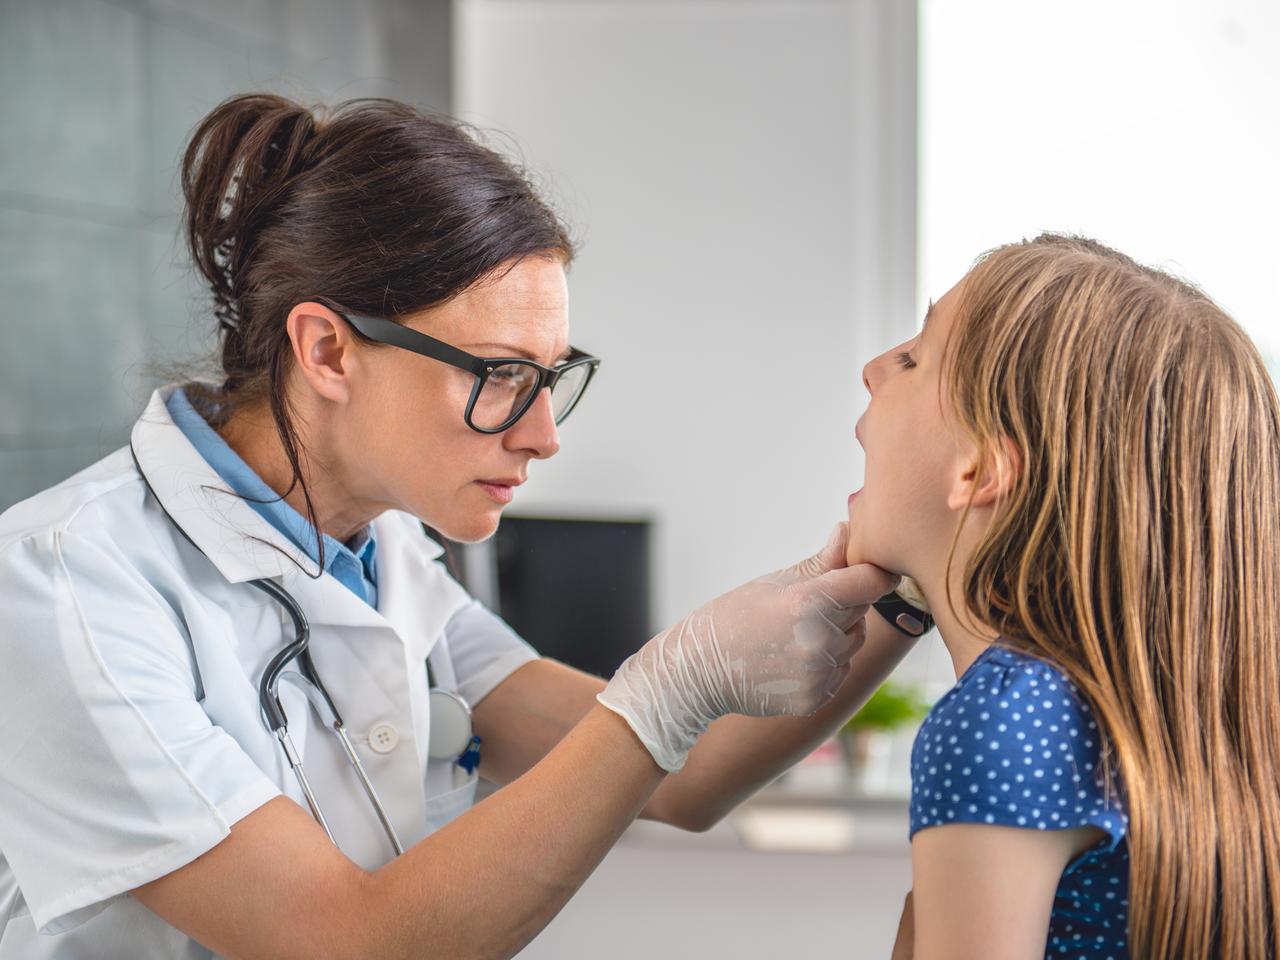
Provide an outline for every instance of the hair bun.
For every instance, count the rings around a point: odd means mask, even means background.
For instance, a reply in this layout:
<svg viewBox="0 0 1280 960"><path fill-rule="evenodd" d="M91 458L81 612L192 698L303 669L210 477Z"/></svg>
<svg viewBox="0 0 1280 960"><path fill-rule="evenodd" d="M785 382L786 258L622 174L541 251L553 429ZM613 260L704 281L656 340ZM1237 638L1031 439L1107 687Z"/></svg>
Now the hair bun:
<svg viewBox="0 0 1280 960"><path fill-rule="evenodd" d="M292 188L299 176L305 174L318 126L312 110L276 94L252 93L233 96L216 107L197 127L181 164L181 181L185 204L185 231L193 261L213 289L217 319L223 328L237 330L240 311L239 273L267 215Z"/></svg>

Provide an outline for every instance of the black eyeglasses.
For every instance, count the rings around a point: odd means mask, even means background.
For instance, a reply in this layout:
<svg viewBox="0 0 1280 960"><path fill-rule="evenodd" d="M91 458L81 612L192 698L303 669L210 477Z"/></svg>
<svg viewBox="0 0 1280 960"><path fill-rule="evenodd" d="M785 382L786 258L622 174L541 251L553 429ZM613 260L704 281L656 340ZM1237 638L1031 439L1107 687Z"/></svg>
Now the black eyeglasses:
<svg viewBox="0 0 1280 960"><path fill-rule="evenodd" d="M367 339L397 347L438 360L474 374L475 379L463 418L470 428L483 434L497 434L509 428L529 409L543 387L550 388L553 414L557 426L566 418L580 399L601 361L573 347L567 360L550 368L525 358L481 358L408 327L385 319L335 311Z"/></svg>

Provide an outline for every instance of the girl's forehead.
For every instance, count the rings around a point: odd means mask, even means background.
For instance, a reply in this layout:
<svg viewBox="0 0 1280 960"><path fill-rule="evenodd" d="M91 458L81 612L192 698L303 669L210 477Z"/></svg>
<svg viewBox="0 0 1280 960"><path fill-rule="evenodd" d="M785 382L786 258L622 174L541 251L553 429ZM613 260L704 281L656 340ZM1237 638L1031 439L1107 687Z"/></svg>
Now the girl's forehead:
<svg viewBox="0 0 1280 960"><path fill-rule="evenodd" d="M931 302L925 314L919 337L922 342L938 343L944 341L950 329L961 295L964 281L961 280L936 301Z"/></svg>

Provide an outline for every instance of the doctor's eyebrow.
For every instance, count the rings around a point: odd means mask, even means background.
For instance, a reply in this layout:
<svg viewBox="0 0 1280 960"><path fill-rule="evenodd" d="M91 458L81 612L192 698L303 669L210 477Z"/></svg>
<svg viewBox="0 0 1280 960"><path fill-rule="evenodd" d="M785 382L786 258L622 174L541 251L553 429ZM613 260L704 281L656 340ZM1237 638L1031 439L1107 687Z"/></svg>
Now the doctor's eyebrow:
<svg viewBox="0 0 1280 960"><path fill-rule="evenodd" d="M927 327L932 315L934 308L934 301L930 299L922 324L922 332Z"/></svg>

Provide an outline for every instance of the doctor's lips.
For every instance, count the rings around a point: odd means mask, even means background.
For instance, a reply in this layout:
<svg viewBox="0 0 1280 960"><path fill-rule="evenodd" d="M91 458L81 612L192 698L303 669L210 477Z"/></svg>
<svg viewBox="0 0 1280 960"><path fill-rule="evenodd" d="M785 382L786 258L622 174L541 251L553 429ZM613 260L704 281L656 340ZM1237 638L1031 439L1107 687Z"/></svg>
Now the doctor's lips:
<svg viewBox="0 0 1280 960"><path fill-rule="evenodd" d="M525 480L518 477L512 478L501 478L489 480L479 480L475 481L492 499L500 503L508 503L513 499L514 487L521 485Z"/></svg>

